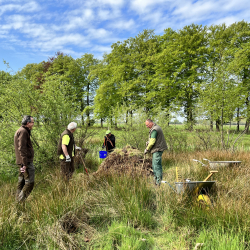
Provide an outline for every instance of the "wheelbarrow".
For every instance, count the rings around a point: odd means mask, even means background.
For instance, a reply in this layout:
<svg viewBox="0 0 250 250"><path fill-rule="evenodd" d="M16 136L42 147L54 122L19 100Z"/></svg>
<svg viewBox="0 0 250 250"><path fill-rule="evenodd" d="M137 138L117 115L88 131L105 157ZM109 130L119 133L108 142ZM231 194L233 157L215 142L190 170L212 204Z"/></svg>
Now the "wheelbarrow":
<svg viewBox="0 0 250 250"><path fill-rule="evenodd" d="M175 182L176 190L178 194L186 193L191 194L197 197L197 201L206 205L209 206L212 204L210 199L208 195L208 193L211 188L215 182L216 181L208 181L208 180L213 174L219 172L215 170L209 172L211 173L202 181L191 181L190 179L186 179L185 181L180 182L179 180L180 176L178 172L178 168L176 168L177 180L177 182Z"/></svg>
<svg viewBox="0 0 250 250"><path fill-rule="evenodd" d="M190 193L197 192L197 190L199 190L204 189L206 193L207 192L209 191L215 182L216 181L190 181L186 182L175 182L176 190L178 194L184 193L185 192Z"/></svg>
<svg viewBox="0 0 250 250"><path fill-rule="evenodd" d="M203 158L203 160L208 161L208 164L204 164L204 163L198 160L194 159L192 160L200 163L201 163L202 166L207 167L211 169L217 169L227 167L238 167L241 163L241 161L211 161L207 159Z"/></svg>

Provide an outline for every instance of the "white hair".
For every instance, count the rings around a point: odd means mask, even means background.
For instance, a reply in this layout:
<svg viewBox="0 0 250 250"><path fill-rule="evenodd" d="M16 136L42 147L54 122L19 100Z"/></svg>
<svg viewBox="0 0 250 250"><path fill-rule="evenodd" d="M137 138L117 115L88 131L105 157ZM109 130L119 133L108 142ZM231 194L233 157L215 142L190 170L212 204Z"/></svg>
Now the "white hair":
<svg viewBox="0 0 250 250"><path fill-rule="evenodd" d="M76 129L77 127L77 123L73 122L72 122L68 124L67 128L70 130Z"/></svg>

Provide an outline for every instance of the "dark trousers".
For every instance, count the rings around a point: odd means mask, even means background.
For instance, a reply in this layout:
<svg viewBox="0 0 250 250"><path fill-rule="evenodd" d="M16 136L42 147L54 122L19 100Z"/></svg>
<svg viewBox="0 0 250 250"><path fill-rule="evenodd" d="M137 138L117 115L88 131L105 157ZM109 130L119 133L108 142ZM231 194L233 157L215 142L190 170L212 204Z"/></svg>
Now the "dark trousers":
<svg viewBox="0 0 250 250"><path fill-rule="evenodd" d="M65 181L69 181L70 178L72 178L72 176L75 170L74 165L74 157L72 157L71 160L71 162L66 162L65 159L61 160L60 161L61 171L62 177L63 177Z"/></svg>
<svg viewBox="0 0 250 250"><path fill-rule="evenodd" d="M158 185L160 185L162 180L162 156L163 152L159 151L152 154L152 166L155 180L155 184Z"/></svg>
<svg viewBox="0 0 250 250"><path fill-rule="evenodd" d="M18 181L16 197L17 201L20 202L24 201L29 195L33 189L34 185L35 173L35 169L33 163L28 163L28 165L26 167L26 171L23 173L22 174L20 170L21 166L22 165L18 165L19 169Z"/></svg>

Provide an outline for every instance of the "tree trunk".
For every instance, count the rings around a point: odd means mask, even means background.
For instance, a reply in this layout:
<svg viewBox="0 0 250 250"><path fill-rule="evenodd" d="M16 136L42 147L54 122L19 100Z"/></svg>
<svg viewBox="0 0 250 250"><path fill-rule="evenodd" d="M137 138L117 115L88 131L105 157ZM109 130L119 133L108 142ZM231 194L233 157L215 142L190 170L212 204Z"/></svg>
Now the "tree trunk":
<svg viewBox="0 0 250 250"><path fill-rule="evenodd" d="M220 120L218 118L216 121L216 131L219 132L220 130Z"/></svg>
<svg viewBox="0 0 250 250"><path fill-rule="evenodd" d="M103 119L101 117L101 128L103 128Z"/></svg>
<svg viewBox="0 0 250 250"><path fill-rule="evenodd" d="M222 107L221 118L222 116L221 121L221 145L223 150L225 148L224 139L223 128L223 124L224 120L223 119L224 115L224 111Z"/></svg>
<svg viewBox="0 0 250 250"><path fill-rule="evenodd" d="M247 97L246 100L245 104L246 104L247 113L247 117L245 125L245 129L247 129L246 132L246 134L249 134L249 125L250 121L249 108L249 97Z"/></svg>
<svg viewBox="0 0 250 250"><path fill-rule="evenodd" d="M87 87L87 106L91 105L90 104L89 94L90 88L90 84L88 84ZM90 113L91 112L87 111L87 115L88 125L89 127L91 125L90 120Z"/></svg>
<svg viewBox="0 0 250 250"><path fill-rule="evenodd" d="M239 113L240 109L238 107L237 109L237 127L236 131L239 132L240 120L239 114L240 112Z"/></svg>
<svg viewBox="0 0 250 250"><path fill-rule="evenodd" d="M250 120L249 117L246 121L245 125L246 133L249 134L249 128Z"/></svg>
<svg viewBox="0 0 250 250"><path fill-rule="evenodd" d="M210 131L213 131L213 122L214 121L210 120Z"/></svg>
<svg viewBox="0 0 250 250"><path fill-rule="evenodd" d="M187 117L187 127L188 125L187 129L190 131L194 130L193 129L193 125L194 121L193 120L193 116L191 104L187 103L187 107L186 111Z"/></svg>

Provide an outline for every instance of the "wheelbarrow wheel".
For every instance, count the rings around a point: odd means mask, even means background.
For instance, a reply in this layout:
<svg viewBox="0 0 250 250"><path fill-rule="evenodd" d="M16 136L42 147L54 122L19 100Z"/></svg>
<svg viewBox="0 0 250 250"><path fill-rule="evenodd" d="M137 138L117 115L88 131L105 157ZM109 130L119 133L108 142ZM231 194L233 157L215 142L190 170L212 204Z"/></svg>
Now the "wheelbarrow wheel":
<svg viewBox="0 0 250 250"><path fill-rule="evenodd" d="M208 195L202 194L200 194L197 199L197 200L200 206L201 205L203 207L204 207L208 208L212 206L212 203Z"/></svg>

